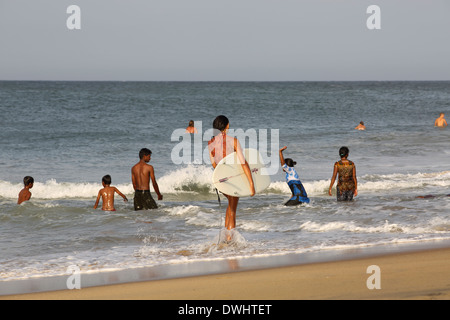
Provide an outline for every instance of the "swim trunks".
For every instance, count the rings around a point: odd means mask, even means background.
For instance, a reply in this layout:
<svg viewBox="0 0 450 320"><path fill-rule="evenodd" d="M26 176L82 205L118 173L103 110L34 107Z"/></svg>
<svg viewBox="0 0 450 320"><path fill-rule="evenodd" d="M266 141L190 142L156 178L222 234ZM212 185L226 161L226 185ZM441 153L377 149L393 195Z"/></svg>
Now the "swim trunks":
<svg viewBox="0 0 450 320"><path fill-rule="evenodd" d="M157 204L156 203L151 195L150 190L135 190L134 201L134 210L143 210L154 209L158 208Z"/></svg>

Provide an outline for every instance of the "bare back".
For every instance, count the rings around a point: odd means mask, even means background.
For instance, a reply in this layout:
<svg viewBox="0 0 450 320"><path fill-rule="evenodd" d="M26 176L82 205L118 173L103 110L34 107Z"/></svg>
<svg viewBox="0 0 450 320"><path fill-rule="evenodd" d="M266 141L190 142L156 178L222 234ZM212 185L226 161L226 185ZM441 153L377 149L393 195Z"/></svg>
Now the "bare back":
<svg viewBox="0 0 450 320"><path fill-rule="evenodd" d="M149 165L142 161L141 161L132 167L132 180L133 186L135 190L150 190L150 180L154 175L154 173L153 166Z"/></svg>
<svg viewBox="0 0 450 320"><path fill-rule="evenodd" d="M441 118L436 119L435 124L436 127L446 127L448 125L444 117L439 117Z"/></svg>
<svg viewBox="0 0 450 320"><path fill-rule="evenodd" d="M116 188L112 187L106 187L99 191L102 198L102 210L113 211L115 211L114 204L114 193L116 192Z"/></svg>
<svg viewBox="0 0 450 320"><path fill-rule="evenodd" d="M25 201L26 201L30 200L31 196L31 193L28 188L25 188L21 190L18 197L18 202L16 203L20 204Z"/></svg>

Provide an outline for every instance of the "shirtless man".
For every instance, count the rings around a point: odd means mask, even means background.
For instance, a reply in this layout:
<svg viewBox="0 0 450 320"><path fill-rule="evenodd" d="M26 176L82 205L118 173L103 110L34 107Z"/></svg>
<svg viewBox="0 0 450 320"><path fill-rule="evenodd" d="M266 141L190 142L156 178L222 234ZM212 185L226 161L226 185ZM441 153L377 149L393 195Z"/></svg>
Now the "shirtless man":
<svg viewBox="0 0 450 320"><path fill-rule="evenodd" d="M151 160L151 156L152 152L148 148L144 148L140 150L139 155L140 160L137 164L133 166L131 171L132 177L132 181L133 187L135 191L134 202L134 209L139 210L156 209L157 205L150 193L150 179L152 182L153 188L158 196L158 200L164 199L159 190L159 188L155 178L154 169L152 165L146 164Z"/></svg>
<svg viewBox="0 0 450 320"><path fill-rule="evenodd" d="M110 186L111 182L111 176L109 175L105 175L102 179L102 181L103 189L99 190L97 198L94 207L96 210L99 203L100 197L102 198L102 210L107 211L116 211L114 205L114 194L117 193L123 198L126 203L128 200L125 195L120 192L116 187Z"/></svg>
<svg viewBox="0 0 450 320"><path fill-rule="evenodd" d="M440 117L435 120L435 127L438 127L443 128L447 126L447 123L445 118L444 117L444 113L440 113Z"/></svg>

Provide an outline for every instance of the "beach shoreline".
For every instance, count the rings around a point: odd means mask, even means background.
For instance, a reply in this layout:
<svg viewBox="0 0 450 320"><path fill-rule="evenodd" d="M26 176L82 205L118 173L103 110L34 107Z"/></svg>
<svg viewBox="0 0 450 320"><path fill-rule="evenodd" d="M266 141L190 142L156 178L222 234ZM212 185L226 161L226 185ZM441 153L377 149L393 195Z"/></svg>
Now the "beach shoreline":
<svg viewBox="0 0 450 320"><path fill-rule="evenodd" d="M255 273L266 274L253 284L270 280L273 286L247 294L244 298L258 297L265 289L273 299L299 298L296 292L288 289L290 284L268 272L273 269L282 274L285 267L299 267L301 275L308 265L318 267L324 263L402 252L411 244L411 250L431 248L441 240L450 239L449 197L450 175L448 164L448 131L434 128L433 123L439 112L449 112L450 86L448 81L390 81L194 82L104 82L13 81L2 83L3 161L4 169L0 178L0 296L55 291L66 294L71 273L78 269L81 289L69 293L87 295L91 288L110 288L114 285L182 281L223 275L228 279ZM217 249L226 210L226 199L211 188L212 168L206 151L213 119L220 113L229 117L231 125L243 148L258 147L267 166L275 169L269 187L262 193L239 200L236 225L237 241ZM116 201L114 214L93 208L104 174L111 175L113 185L128 196L134 194L129 171L139 158L139 151L145 146L153 151L152 163L163 201L157 201L159 209L136 211L131 202ZM340 202L327 194L334 161L339 159L338 149L345 144L350 150L350 159L357 166L358 196L351 202ZM288 144L286 155L297 162L297 171L311 203L292 208L283 204L289 199L290 191L280 165L279 148ZM35 176L31 201L16 205L24 174ZM286 111L314 121L296 121L279 115L280 106ZM194 136L184 133L190 119L196 123L199 134ZM34 151L25 166L21 160L25 149ZM362 119L368 127L363 131L353 130ZM380 266L383 292L386 274L385 267ZM173 293L187 292L177 288L166 299L177 298ZM18 117L25 109L32 117ZM207 288L198 287L197 292L208 292ZM194 293L181 296L191 298L198 297ZM212 292L207 298L216 298L218 293ZM366 265L362 277L367 281ZM237 282L238 291L246 292ZM324 284L329 292L335 290Z"/></svg>
<svg viewBox="0 0 450 320"><path fill-rule="evenodd" d="M383 246L336 251L325 253L292 254L267 258L226 259L210 262L196 262L167 266L163 266L89 274L81 274L82 282L81 289L68 290L64 287L69 276L10 281L9 293L15 285L16 293L0 295L0 300L20 300L24 299L41 300L79 299L86 300L126 300L130 299L169 300L212 300L231 299L242 300L255 299L259 300L314 299L450 299L450 241L434 241L412 245ZM368 266L379 266L380 289L368 289L368 278L377 274L368 270ZM2 283L3 292L9 289Z"/></svg>

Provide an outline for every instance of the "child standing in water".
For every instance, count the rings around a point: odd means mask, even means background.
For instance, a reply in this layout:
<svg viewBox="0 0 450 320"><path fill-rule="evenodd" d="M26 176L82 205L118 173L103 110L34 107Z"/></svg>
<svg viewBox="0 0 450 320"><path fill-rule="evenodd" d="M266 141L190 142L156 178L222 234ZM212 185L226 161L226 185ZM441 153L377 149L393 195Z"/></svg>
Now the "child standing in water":
<svg viewBox="0 0 450 320"><path fill-rule="evenodd" d="M287 149L287 146L285 146L279 150L280 161L283 171L286 172L286 181L292 193L292 197L284 204L287 206L295 206L304 203L309 203L310 201L304 188L300 180L297 172L294 168L294 166L297 163L290 158L284 159L283 151Z"/></svg>
<svg viewBox="0 0 450 320"><path fill-rule="evenodd" d="M334 169L329 189L329 193L330 197L333 194L331 190L338 174L337 193L337 201L349 201L353 200L353 196L357 196L357 184L356 171L355 164L351 161L347 159L349 153L349 149L345 146L340 148L339 153L341 160L334 164Z"/></svg>
<svg viewBox="0 0 450 320"><path fill-rule="evenodd" d="M124 200L126 202L128 201L127 197L119 191L116 187L112 186L110 186L111 182L111 176L109 175L105 175L102 179L102 184L104 188L100 190L99 190L97 198L94 207L94 209L96 209L99 203L100 197L102 198L102 210L107 211L116 211L114 205L114 194L117 192Z"/></svg>
<svg viewBox="0 0 450 320"><path fill-rule="evenodd" d="M23 180L24 184L24 188L20 191L17 204L21 204L22 202L30 200L32 194L31 194L30 190L33 186L34 184L34 178L30 176L26 176Z"/></svg>

